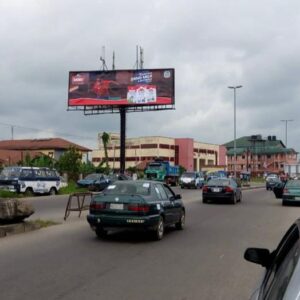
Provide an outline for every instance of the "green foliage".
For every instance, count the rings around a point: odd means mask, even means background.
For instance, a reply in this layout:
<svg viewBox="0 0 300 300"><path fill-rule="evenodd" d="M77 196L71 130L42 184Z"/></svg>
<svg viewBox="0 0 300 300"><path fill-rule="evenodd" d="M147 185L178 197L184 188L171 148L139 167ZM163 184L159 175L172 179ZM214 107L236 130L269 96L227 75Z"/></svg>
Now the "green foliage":
<svg viewBox="0 0 300 300"><path fill-rule="evenodd" d="M65 173L68 175L68 179L76 181L78 179L80 171L81 164L81 160L82 156L80 152L73 147L70 147L68 151L67 151L61 156L56 164L56 166L57 170L61 173Z"/></svg>
<svg viewBox="0 0 300 300"><path fill-rule="evenodd" d="M54 160L48 156L47 155L44 155L36 157L31 160L31 165L35 167L44 167L53 168L54 166Z"/></svg>
<svg viewBox="0 0 300 300"><path fill-rule="evenodd" d="M81 163L79 170L79 171L83 176L84 177L89 174L97 172L96 171L96 167L89 161L86 163Z"/></svg>
<svg viewBox="0 0 300 300"><path fill-rule="evenodd" d="M88 190L87 188L79 187L81 188L77 187L77 186L76 182L72 181L69 181L68 186L66 187L61 188L58 192L58 194L64 195L67 194L71 194L77 192L87 192Z"/></svg>
<svg viewBox="0 0 300 300"><path fill-rule="evenodd" d="M52 221L53 220L47 220L37 219L33 221L29 221L28 223L32 224L38 227L39 228L44 228L55 225L59 225L60 223Z"/></svg>
<svg viewBox="0 0 300 300"><path fill-rule="evenodd" d="M0 198L20 198L24 196L21 194L15 193L17 192L13 192L6 190L0 190Z"/></svg>
<svg viewBox="0 0 300 300"><path fill-rule="evenodd" d="M103 162L102 160L96 168L95 167L95 172L98 173L109 175L111 173L111 169L110 169L109 165L105 165L105 160L103 160Z"/></svg>

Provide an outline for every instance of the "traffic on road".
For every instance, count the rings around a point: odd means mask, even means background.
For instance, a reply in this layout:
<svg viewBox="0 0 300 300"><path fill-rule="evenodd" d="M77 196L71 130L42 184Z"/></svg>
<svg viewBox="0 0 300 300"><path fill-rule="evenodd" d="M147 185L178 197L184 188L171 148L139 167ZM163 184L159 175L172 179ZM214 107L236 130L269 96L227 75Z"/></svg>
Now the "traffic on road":
<svg viewBox="0 0 300 300"><path fill-rule="evenodd" d="M86 219L89 212L85 211L79 219L77 212L73 212L67 220L63 222L63 215L68 196L44 196L26 199L36 207L36 215L30 218L43 218L59 220L61 224L25 234L11 236L0 240L0 264L5 272L0 273L0 279L4 288L2 292L4 299L132 299L156 299L248 299L259 286L259 280L266 269L247 262L243 257L246 248L253 247L276 249L279 241L290 226L300 215L300 206L281 206L280 200L276 199L274 193L265 189L263 185L260 189L243 190L243 201L238 205L230 205L225 202L213 201L208 205L202 203L202 189L181 189L177 187L172 188L175 195L180 194L185 208L185 229L178 231L174 226L166 227L163 240L155 243L151 232L115 229L104 239L95 237ZM15 281L9 279L14 277L18 283L18 289L13 288Z"/></svg>

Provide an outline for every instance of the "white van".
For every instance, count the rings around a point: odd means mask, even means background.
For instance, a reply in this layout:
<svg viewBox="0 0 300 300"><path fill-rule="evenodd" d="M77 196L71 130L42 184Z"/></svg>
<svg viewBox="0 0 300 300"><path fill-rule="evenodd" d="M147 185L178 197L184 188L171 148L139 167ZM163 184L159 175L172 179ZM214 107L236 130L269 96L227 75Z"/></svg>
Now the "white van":
<svg viewBox="0 0 300 300"><path fill-rule="evenodd" d="M47 168L33 167L24 167L17 166L13 167L6 167L1 171L0 176L0 189L8 190L14 192L30 194L36 194L34 193L43 194L48 193L51 195L55 195L58 191L60 187L60 178L56 170L51 169Z"/></svg>

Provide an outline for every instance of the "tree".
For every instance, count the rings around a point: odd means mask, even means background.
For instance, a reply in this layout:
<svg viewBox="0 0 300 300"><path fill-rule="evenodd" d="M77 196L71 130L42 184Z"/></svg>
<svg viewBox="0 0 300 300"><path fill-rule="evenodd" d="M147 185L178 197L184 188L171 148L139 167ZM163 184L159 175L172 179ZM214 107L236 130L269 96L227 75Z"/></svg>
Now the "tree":
<svg viewBox="0 0 300 300"><path fill-rule="evenodd" d="M56 167L59 172L63 173L67 173L68 177L69 180L73 180L76 181L79 177L81 162L82 156L80 152L76 149L74 147L70 147L68 151L67 151L61 156L56 164Z"/></svg>
<svg viewBox="0 0 300 300"><path fill-rule="evenodd" d="M34 157L31 161L31 166L38 167L44 167L53 168L54 164L54 160L50 157L46 155L42 155L40 156Z"/></svg>
<svg viewBox="0 0 300 300"><path fill-rule="evenodd" d="M83 177L84 177L89 174L96 172L96 169L94 165L89 161L86 163L81 163L80 168L79 170L82 175L83 173Z"/></svg>
<svg viewBox="0 0 300 300"><path fill-rule="evenodd" d="M109 142L110 138L110 135L108 134L109 133L103 132L102 136L102 140L104 148L105 156L105 160L107 169L109 169L108 159L108 155L107 146Z"/></svg>

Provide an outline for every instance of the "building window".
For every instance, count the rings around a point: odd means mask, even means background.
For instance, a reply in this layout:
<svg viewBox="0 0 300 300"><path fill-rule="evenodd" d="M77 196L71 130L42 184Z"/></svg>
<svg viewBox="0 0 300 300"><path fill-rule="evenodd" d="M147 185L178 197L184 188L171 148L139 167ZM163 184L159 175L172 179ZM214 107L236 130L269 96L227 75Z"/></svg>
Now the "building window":
<svg viewBox="0 0 300 300"><path fill-rule="evenodd" d="M147 149L158 148L158 144L142 144L141 147L141 149Z"/></svg>

